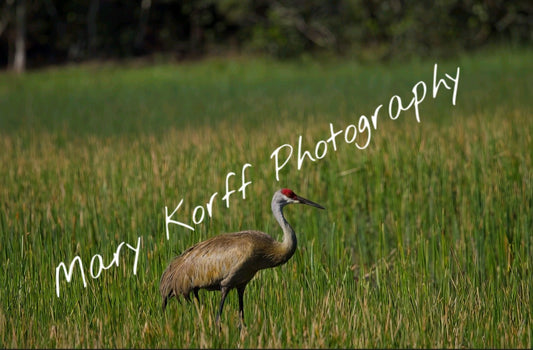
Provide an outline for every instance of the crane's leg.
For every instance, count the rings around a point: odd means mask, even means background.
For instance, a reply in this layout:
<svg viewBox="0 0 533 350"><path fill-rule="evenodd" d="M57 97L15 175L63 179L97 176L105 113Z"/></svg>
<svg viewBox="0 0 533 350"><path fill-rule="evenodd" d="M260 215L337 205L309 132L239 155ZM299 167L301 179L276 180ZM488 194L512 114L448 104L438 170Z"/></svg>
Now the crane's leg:
<svg viewBox="0 0 533 350"><path fill-rule="evenodd" d="M241 326L245 327L244 316L243 301L243 297L246 285L242 285L237 288L239 300L239 311L241 323Z"/></svg>
<svg viewBox="0 0 533 350"><path fill-rule="evenodd" d="M165 311L167 304L168 300L171 298L173 293L171 291L167 296L163 297L162 308L163 312Z"/></svg>
<svg viewBox="0 0 533 350"><path fill-rule="evenodd" d="M216 324L219 324L220 318L223 308L226 297L229 291L229 288L227 287L222 287L221 290L221 299L219 308L218 312L216 316L216 321L215 319Z"/></svg>

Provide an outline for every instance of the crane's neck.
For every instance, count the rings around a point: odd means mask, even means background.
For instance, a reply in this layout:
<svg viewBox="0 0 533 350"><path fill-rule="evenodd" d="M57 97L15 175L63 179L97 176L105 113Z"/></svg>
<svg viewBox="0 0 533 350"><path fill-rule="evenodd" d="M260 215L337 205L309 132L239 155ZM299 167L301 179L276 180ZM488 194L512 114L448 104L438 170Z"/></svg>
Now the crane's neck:
<svg viewBox="0 0 533 350"><path fill-rule="evenodd" d="M283 206L277 203L273 202L272 205L272 209L274 216L278 222L282 229L284 233L282 243L281 241L279 245L277 257L280 265L284 263L291 258L295 251L297 246L297 239L294 231L283 215Z"/></svg>

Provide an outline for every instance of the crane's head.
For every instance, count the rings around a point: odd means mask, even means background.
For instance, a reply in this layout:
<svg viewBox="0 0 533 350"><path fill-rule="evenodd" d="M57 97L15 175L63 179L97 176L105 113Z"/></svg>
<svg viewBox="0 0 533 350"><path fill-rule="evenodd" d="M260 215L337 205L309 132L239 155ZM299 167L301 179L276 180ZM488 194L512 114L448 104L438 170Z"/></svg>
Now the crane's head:
<svg viewBox="0 0 533 350"><path fill-rule="evenodd" d="M299 196L291 190L287 188L283 188L275 193L273 199L272 204L276 203L278 205L282 207L288 204L292 204L296 203L309 205L321 209L325 209L324 207L316 203L304 198Z"/></svg>

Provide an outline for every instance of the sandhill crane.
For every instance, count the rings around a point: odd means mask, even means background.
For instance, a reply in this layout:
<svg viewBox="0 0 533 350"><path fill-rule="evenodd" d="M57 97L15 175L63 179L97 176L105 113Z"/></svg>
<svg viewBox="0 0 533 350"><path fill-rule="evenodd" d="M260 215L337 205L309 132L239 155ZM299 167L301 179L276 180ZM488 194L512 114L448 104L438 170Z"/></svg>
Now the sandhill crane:
<svg viewBox="0 0 533 350"><path fill-rule="evenodd" d="M322 209L326 209L318 204L299 196L289 189L284 188L274 193L271 204L273 214L283 231L283 240L279 242L266 233L258 231L244 231L219 235L194 245L172 260L162 275L160 282L160 292L163 299L162 306L164 312L168 299L182 295L186 300L190 300L191 290L198 300L198 289L221 290L221 298L219 308L215 318L218 325L228 291L237 288L239 303L239 312L241 321L244 325L243 296L247 284L259 270L273 267L283 264L289 260L296 250L297 244L297 239L294 231L285 218L282 210L285 205L297 203L310 205Z"/></svg>

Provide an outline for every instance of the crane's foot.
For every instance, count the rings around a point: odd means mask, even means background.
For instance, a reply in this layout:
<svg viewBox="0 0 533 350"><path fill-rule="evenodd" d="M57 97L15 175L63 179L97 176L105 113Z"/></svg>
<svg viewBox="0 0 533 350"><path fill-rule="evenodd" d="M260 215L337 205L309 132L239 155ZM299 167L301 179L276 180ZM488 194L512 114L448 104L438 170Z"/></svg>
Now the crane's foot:
<svg viewBox="0 0 533 350"><path fill-rule="evenodd" d="M246 323L245 323L243 318L241 317L239 320L238 328L241 330L246 329Z"/></svg>
<svg viewBox="0 0 533 350"><path fill-rule="evenodd" d="M246 325L244 323L240 323L239 326L238 326L241 339L242 340L244 340L248 334L248 331Z"/></svg>

